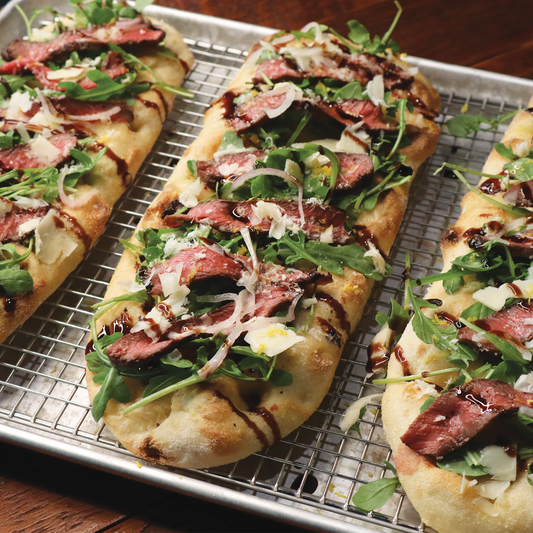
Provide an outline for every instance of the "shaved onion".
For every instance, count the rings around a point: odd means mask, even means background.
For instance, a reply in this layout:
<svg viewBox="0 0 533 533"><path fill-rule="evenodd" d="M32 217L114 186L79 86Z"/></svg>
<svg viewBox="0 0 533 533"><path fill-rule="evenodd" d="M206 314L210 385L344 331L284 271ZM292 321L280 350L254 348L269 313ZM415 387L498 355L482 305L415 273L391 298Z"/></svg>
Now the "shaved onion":
<svg viewBox="0 0 533 533"><path fill-rule="evenodd" d="M92 197L96 195L98 191L94 188L90 191L88 191L77 198L73 198L74 195L67 195L64 190L64 181L67 174L68 169L64 169L60 173L57 184L59 196L62 203L68 207L73 208L79 207L87 203Z"/></svg>
<svg viewBox="0 0 533 533"><path fill-rule="evenodd" d="M375 394L363 397L353 403L344 413L339 423L339 426L342 431L348 431L360 418L360 413L363 407L370 403L376 403L380 402L383 396L382 392L377 394Z"/></svg>
<svg viewBox="0 0 533 533"><path fill-rule="evenodd" d="M254 169L242 175L230 184L229 192L232 192L236 188L240 186L247 181L260 175L272 175L280 177L289 183L296 186L298 189L298 203L300 218L300 222L303 226L305 222L305 217L303 207L303 187L300 181L286 172L278 169L270 168L264 168L260 169Z"/></svg>
<svg viewBox="0 0 533 533"><path fill-rule="evenodd" d="M248 227L246 227L242 229L241 228L240 232L247 247L251 257L253 266L253 273L247 281L247 285L253 284L257 281L259 272L259 263L255 249L253 245Z"/></svg>
<svg viewBox="0 0 533 533"><path fill-rule="evenodd" d="M270 119L275 118L279 116L289 109L294 100L296 96L296 92L294 86L290 84L286 92L286 96L284 100L277 108L273 109L265 109L266 114ZM273 91L272 90L268 96L274 96Z"/></svg>
<svg viewBox="0 0 533 533"><path fill-rule="evenodd" d="M198 372L198 374L201 379L205 379L215 370L221 365L227 354L234 343L243 332L243 328L242 324L236 324L236 326L216 353Z"/></svg>
<svg viewBox="0 0 533 533"><path fill-rule="evenodd" d="M126 29L136 25L140 22L142 22L142 17L138 16L132 19L128 18L121 18L117 21L115 23L115 27L119 29Z"/></svg>
<svg viewBox="0 0 533 533"><path fill-rule="evenodd" d="M277 38L270 43L274 46L284 44L293 40L294 36L290 33L284 35Z"/></svg>
<svg viewBox="0 0 533 533"><path fill-rule="evenodd" d="M121 109L120 106L115 106L103 112L86 115L66 115L66 120L73 122L80 121L109 121L113 115L120 113Z"/></svg>

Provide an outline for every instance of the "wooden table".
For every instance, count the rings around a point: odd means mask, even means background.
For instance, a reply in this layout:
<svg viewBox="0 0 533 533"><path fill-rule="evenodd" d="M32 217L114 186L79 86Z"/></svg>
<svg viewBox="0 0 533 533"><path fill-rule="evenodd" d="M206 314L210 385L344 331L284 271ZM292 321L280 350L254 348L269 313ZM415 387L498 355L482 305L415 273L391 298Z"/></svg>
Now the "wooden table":
<svg viewBox="0 0 533 533"><path fill-rule="evenodd" d="M149 533L217 531L253 532L274 531L302 531L297 528L114 476L0 442L0 533L29 532L92 532ZM404 13L393 36L407 53L416 56L533 79L533 35L530 30L533 17L533 3L529 0L515 0L511 3L498 0L403 0ZM162 5L276 28L297 29L311 20L316 20L346 34L346 20L357 19L364 23L373 34L384 35L396 10L391 0L159 0Z"/></svg>

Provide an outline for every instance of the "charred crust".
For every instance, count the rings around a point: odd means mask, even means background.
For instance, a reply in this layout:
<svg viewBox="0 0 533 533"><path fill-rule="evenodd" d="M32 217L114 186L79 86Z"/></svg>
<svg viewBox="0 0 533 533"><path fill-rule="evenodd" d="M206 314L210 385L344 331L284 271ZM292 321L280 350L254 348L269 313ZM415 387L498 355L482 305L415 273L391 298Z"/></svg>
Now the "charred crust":
<svg viewBox="0 0 533 533"><path fill-rule="evenodd" d="M174 199L163 209L162 213L162 217L163 219L168 216L171 215L175 214L178 209L183 206L182 205L178 199Z"/></svg>
<svg viewBox="0 0 533 533"><path fill-rule="evenodd" d="M441 246L445 246L449 244L454 244L458 242L459 240L459 236L457 232L456 228L449 228L443 235L441 241Z"/></svg>
<svg viewBox="0 0 533 533"><path fill-rule="evenodd" d="M342 337L340 333L326 320L320 317L314 319L319 323L320 327L326 336L326 339L333 344L341 348L342 342Z"/></svg>
<svg viewBox="0 0 533 533"><path fill-rule="evenodd" d="M161 461L164 457L164 455L157 447L153 442L153 438L146 438L143 442L139 448L139 455L147 459L157 462Z"/></svg>

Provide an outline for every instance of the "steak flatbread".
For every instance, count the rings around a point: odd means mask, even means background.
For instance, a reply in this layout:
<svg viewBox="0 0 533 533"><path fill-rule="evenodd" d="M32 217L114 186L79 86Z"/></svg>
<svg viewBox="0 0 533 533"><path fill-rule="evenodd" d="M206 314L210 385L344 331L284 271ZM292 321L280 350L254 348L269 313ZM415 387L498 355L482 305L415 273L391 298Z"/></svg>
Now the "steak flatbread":
<svg viewBox="0 0 533 533"><path fill-rule="evenodd" d="M176 93L190 94L177 87L192 64L192 56L178 32L165 23L145 17L133 9L109 2L102 9L93 2L79 3L75 15L62 17L43 29L34 30L30 40L16 40L5 47L2 53L0 96L0 232L2 260L0 264L0 342L28 318L80 262L102 232L113 205L131 182L159 134Z"/></svg>
<svg viewBox="0 0 533 533"><path fill-rule="evenodd" d="M280 32L254 46L236 79L206 112L202 134L189 147L166 185L148 209L120 261L105 298L92 323L92 342L88 347L88 387L96 420L102 418L120 442L137 456L164 464L189 468L201 468L233 462L276 442L303 423L318 407L329 388L344 345L357 324L374 282L390 272L385 261L404 215L410 183L419 166L433 152L440 132L432 119L439 114L440 98L427 80L403 62L382 52L376 55L312 22L300 32Z"/></svg>
<svg viewBox="0 0 533 533"><path fill-rule="evenodd" d="M533 117L529 111L521 111L515 117L503 138L488 157L479 186L465 196L461 204L462 213L455 225L444 233L442 240L444 269L431 286L423 300L413 303L415 316L392 353L387 374L388 385L383 400L383 418L385 431L393 452L399 478L408 496L425 523L442 533L527 532L533 530L533 513L529 503L533 492L531 475L533 406L531 356L533 329L531 298L533 286L531 263L533 241L531 235L530 167L532 155Z"/></svg>

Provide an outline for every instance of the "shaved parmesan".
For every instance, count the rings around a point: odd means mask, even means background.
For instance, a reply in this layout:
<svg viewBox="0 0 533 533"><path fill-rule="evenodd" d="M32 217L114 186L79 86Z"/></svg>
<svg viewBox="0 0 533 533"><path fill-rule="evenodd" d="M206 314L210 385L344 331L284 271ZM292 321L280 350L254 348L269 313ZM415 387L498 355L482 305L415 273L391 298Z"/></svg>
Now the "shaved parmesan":
<svg viewBox="0 0 533 533"><path fill-rule="evenodd" d="M375 270L382 275L386 275L386 264L385 260L379 251L372 242L368 242L369 250L365 252L364 257L371 257L374 265Z"/></svg>
<svg viewBox="0 0 533 533"><path fill-rule="evenodd" d="M197 178L196 181L189 185L179 196L179 202L186 207L190 208L195 207L198 203L198 197L204 188L200 178Z"/></svg>
<svg viewBox="0 0 533 533"><path fill-rule="evenodd" d="M507 283L503 284L498 287L489 287L476 291L473 295L474 299L496 311L500 310L504 307L505 303L508 298L521 298L528 299L533 297L533 279L527 279L525 280L517 280L513 282L512 286ZM517 288L522 294L517 294Z"/></svg>
<svg viewBox="0 0 533 533"><path fill-rule="evenodd" d="M273 203L260 200L256 205L252 205L252 210L259 219L260 221L267 219L271 221L269 232L269 236L279 240L285 233L287 224L289 221L286 215L283 214L280 207Z"/></svg>
<svg viewBox="0 0 533 533"><path fill-rule="evenodd" d="M177 289L172 292L172 294L161 303L170 306L173 315L177 317L182 315L187 312L186 306L188 303L187 295L190 293L190 289L186 286L180 284Z"/></svg>
<svg viewBox="0 0 533 533"><path fill-rule="evenodd" d="M497 499L502 496L504 492L510 485L510 481L496 481L492 480L478 485L474 489L479 495L483 497L488 499L493 500Z"/></svg>
<svg viewBox="0 0 533 533"><path fill-rule="evenodd" d="M495 509L495 505L485 498L481 497L473 499L472 503L479 509L484 513L490 516L495 517L499 514Z"/></svg>
<svg viewBox="0 0 533 533"><path fill-rule="evenodd" d="M30 110L32 106L32 101L29 92L15 92L11 97L7 109L5 118L12 120L23 118L24 113Z"/></svg>
<svg viewBox="0 0 533 533"><path fill-rule="evenodd" d="M470 480L467 479L465 473L463 473L460 491L462 495L466 489L471 487L477 484L477 480L476 479Z"/></svg>
<svg viewBox="0 0 533 533"><path fill-rule="evenodd" d="M41 220L35 230L35 246L37 258L43 262L49 264L54 263L61 258L66 258L72 254L78 245L74 240L69 237L66 230L57 228L55 218L59 218L59 213L52 208Z"/></svg>
<svg viewBox="0 0 533 533"><path fill-rule="evenodd" d="M380 75L376 75L373 79L369 81L367 85L366 92L369 97L374 104L374 105L378 106L382 105L383 106L388 107L384 99L385 91L383 77L380 73Z"/></svg>
<svg viewBox="0 0 533 533"><path fill-rule="evenodd" d="M179 264L177 270L172 272L164 272L159 274L159 277L161 284L164 296L167 297L171 294L179 290L180 290L181 284L180 286L181 272L184 264Z"/></svg>
<svg viewBox="0 0 533 533"><path fill-rule="evenodd" d="M37 135L30 143L31 147L31 151L41 160L47 165L49 165L56 159L61 155L61 151L49 141L41 135Z"/></svg>
<svg viewBox="0 0 533 533"><path fill-rule="evenodd" d="M13 205L13 203L12 203L7 200L1 197L0 202L0 218L3 218L7 213L11 212Z"/></svg>
<svg viewBox="0 0 533 533"><path fill-rule="evenodd" d="M278 323L274 323L256 329L247 333L244 340L248 343L254 352L272 357L281 353L298 343L305 340L305 338L296 334L295 332L287 328L284 324Z"/></svg>
<svg viewBox="0 0 533 533"><path fill-rule="evenodd" d="M416 394L415 398L421 398L427 395L436 398L440 395L439 394L434 384L426 382L426 381L418 379L412 383L417 386L418 390L417 394Z"/></svg>
<svg viewBox="0 0 533 533"><path fill-rule="evenodd" d="M481 457L480 462L487 470L494 480L501 481L514 481L516 477L517 462L516 455L514 457L510 457L505 451L503 447L494 445L489 445L479 452Z"/></svg>
<svg viewBox="0 0 533 533"><path fill-rule="evenodd" d="M320 234L320 242L330 244L334 242L333 233L333 226L331 225L324 231Z"/></svg>
<svg viewBox="0 0 533 533"><path fill-rule="evenodd" d="M36 229L40 222L42 218L43 217L37 217L20 224L17 229L19 238L20 237L22 237L27 234L30 233Z"/></svg>
<svg viewBox="0 0 533 533"><path fill-rule="evenodd" d="M14 128L21 137L21 138L24 143L28 143L31 139L30 135L29 134L25 125L21 122Z"/></svg>
<svg viewBox="0 0 533 533"><path fill-rule="evenodd" d="M358 142L354 139L355 135L351 134L346 129L342 134L340 139L335 146L334 151L338 152L347 153L367 153L367 150Z"/></svg>
<svg viewBox="0 0 533 533"><path fill-rule="evenodd" d="M15 195L13 197L16 206L22 209L37 209L41 207L46 207L48 204L43 200L34 198Z"/></svg>
<svg viewBox="0 0 533 533"><path fill-rule="evenodd" d="M295 162L289 159L287 159L285 165L284 171L295 178L301 181L303 176L299 165Z"/></svg>
<svg viewBox="0 0 533 533"><path fill-rule="evenodd" d="M47 79L54 81L55 80L60 80L77 81L82 79L86 74L88 69L81 67L78 66L69 68L59 69L55 71L48 72L46 75Z"/></svg>
<svg viewBox="0 0 533 533"><path fill-rule="evenodd" d="M323 64L328 64L332 61L324 56L324 50L319 46L299 48L294 46L288 46L280 49L279 53L284 55L286 54L291 56L296 62L299 68L304 71L309 71L312 64L319 66Z"/></svg>
<svg viewBox="0 0 533 533"><path fill-rule="evenodd" d="M339 423L339 426L342 431L348 431L360 418L360 412L367 404L372 403L380 403L384 394L380 393L362 397L349 406L347 410L344 413Z"/></svg>
<svg viewBox="0 0 533 533"><path fill-rule="evenodd" d="M518 145L514 150L514 152L518 157L523 158L528 156L529 155L530 143L527 142L529 141L524 141Z"/></svg>
<svg viewBox="0 0 533 533"><path fill-rule="evenodd" d="M125 289L126 293L133 293L138 292L142 290L145 290L145 286L143 284L137 283L132 280L128 279L124 279L119 282L119 285Z"/></svg>
<svg viewBox="0 0 533 533"><path fill-rule="evenodd" d="M521 375L516 382L514 386L515 389L520 391L529 393L533 393L533 372L529 372L531 373Z"/></svg>

